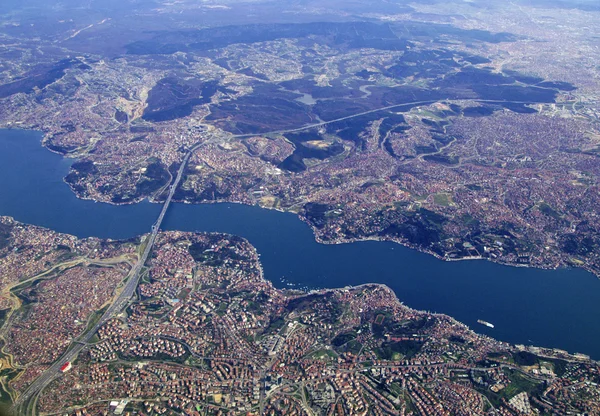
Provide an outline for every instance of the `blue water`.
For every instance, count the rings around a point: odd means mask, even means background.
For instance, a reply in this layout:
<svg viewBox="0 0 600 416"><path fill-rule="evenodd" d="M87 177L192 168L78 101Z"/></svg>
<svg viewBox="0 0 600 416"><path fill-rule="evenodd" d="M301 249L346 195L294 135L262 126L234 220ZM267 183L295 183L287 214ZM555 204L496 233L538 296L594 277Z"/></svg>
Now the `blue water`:
<svg viewBox="0 0 600 416"><path fill-rule="evenodd" d="M259 250L266 276L278 287L340 287L370 282L384 283L393 288L401 301L414 308L446 313L465 323L475 330L505 341L565 349L571 352L582 352L600 360L600 332L597 327L600 314L600 279L580 269L544 270L503 266L484 261L443 262L433 257L393 243L366 242L338 245L324 245L316 243L311 230L294 215L236 204L215 204L197 205L173 204L162 227L171 230L228 232L247 238ZM158 205L145 202L127 206L116 206L77 199L61 179L68 171L69 161L40 147L40 132L13 130L0 130L0 215L10 215L23 222L39 225L81 237L126 238L147 232L161 209ZM477 319L483 319L496 324L493 330L476 323Z"/></svg>

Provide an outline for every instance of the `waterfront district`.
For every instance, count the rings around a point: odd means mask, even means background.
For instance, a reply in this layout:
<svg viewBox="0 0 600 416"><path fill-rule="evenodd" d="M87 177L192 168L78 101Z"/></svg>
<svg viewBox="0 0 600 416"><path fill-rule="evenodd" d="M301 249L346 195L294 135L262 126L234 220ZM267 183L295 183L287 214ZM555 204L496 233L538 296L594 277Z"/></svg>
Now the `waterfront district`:
<svg viewBox="0 0 600 416"><path fill-rule="evenodd" d="M208 5L191 0L146 2L124 1L82 9L78 0L64 0L58 8L34 9L15 4L1 17L0 126L42 130L45 147L75 160L66 180L78 197L117 204L129 204L146 199L164 201L169 183L190 147L202 141L202 150L193 154L174 199L186 203L237 202L296 213L312 227L319 241L332 243L371 239L395 241L445 259L484 258L501 263L549 268L576 266L600 274L600 206L599 51L595 34L600 32L599 7L586 0L567 3L558 0L505 2L488 0L433 2L390 1L348 2L335 0L294 3L215 1Z"/></svg>
<svg viewBox="0 0 600 416"><path fill-rule="evenodd" d="M127 307L101 325L97 332L82 338L121 295L146 248L149 236L123 241L78 238L0 217L0 259L2 327L1 374L4 401L15 400L23 414L103 415L108 414L268 414L306 414L449 415L600 414L600 365L582 354L570 355L564 351L507 344L479 334L448 316L415 311L401 304L389 287L374 284L309 292L276 289L263 276L257 252L246 240L232 235L178 232L158 232L151 257L143 264L140 283ZM46 386L21 403L19 398L53 365L61 368ZM60 357L73 348L81 348L77 358L63 362Z"/></svg>
<svg viewBox="0 0 600 416"><path fill-rule="evenodd" d="M600 144L599 7L590 0L439 1L377 0L366 2L306 0L301 2L168 0L103 2L71 0L27 2L4 0L0 18L0 127L41 130L45 148L74 160L65 179L77 197L122 205L148 200L167 201L150 234L125 241L81 239L3 218L0 223L1 368L2 399L18 414L385 414L440 415L600 414L598 362L562 351L506 344L476 333L448 316L418 312L402 305L387 286L367 285L306 293L276 289L264 279L257 253L246 240L228 235L158 231L170 202L237 202L296 213L311 226L319 242L335 243L362 240L392 240L444 259L484 258L506 264L551 268L575 266L600 275Z"/></svg>

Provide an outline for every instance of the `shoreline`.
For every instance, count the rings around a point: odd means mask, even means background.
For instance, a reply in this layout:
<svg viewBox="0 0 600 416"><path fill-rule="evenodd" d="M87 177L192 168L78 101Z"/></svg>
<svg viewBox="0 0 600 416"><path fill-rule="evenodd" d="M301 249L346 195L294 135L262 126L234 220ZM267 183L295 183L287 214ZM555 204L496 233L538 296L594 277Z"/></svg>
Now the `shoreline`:
<svg viewBox="0 0 600 416"><path fill-rule="evenodd" d="M405 304L399 297L395 290L387 284L372 281L340 287L314 289L307 291L296 289L276 287L271 279L265 276L263 266L258 249L246 238L226 232L162 230L160 234L167 235L177 233L195 235L212 235L238 238L244 241L251 249L256 258L258 266L258 277L261 283L268 285L276 291L300 298L314 294L322 294L376 287L386 291L389 295L393 297L395 302L402 307L417 313L448 319L454 324L463 327L484 339L489 339L500 344L505 347L515 351L522 350L539 353L539 351L553 352L556 358L569 359L574 361L583 362L587 361L600 362L600 360L578 352L571 352L557 348L532 344L528 345L505 341L481 332L458 319L446 313L416 308ZM46 227L20 222L9 216L0 216L6 218L22 226L50 230L55 233L67 235L71 234L57 232ZM137 236L140 240L149 234L145 233ZM0 355L7 355L4 351L0 351ZM111 241L125 242L125 239ZM102 241L108 241L108 239L98 239Z"/></svg>
<svg viewBox="0 0 600 416"><path fill-rule="evenodd" d="M430 255L439 260L448 262L459 261L482 260L497 264L513 267L520 267L547 270L570 269L582 269L600 279L600 271L594 271L585 264L581 265L535 265L516 263L491 258L482 256L470 256L450 258L439 254L425 248L411 244L395 238L370 236L351 238L342 238L334 240L324 240L320 237L316 228L306 221L306 219L297 213L279 208L271 208L236 200L203 201L198 203L185 200L184 201L174 200L174 203L194 205L226 203L253 206L268 210L272 210L284 213L294 214L298 219L306 224L310 227L316 242L320 244L344 244L367 241L392 242L416 251ZM74 190L72 186L63 177L61 179L78 199L117 206L124 206L137 204L146 201L153 204L160 204L164 202L156 198L156 195L150 195L125 202L117 203L110 201L99 200L87 195L82 195ZM5 125L0 127L12 130L34 131L43 134L40 142L41 146L45 149L60 156L64 159L76 160L77 156L59 152L50 148L46 145L46 141L49 131L33 126L9 126Z"/></svg>
<svg viewBox="0 0 600 416"><path fill-rule="evenodd" d="M335 240L325 240L320 237L316 228L306 221L306 219L297 213L277 208L264 207L258 204L252 204L235 200L224 200L195 202L175 200L172 203L179 204L193 205L212 204L235 204L255 207L266 210L271 210L287 214L293 215L299 220L304 223L311 229L314 239L317 243L325 245L348 244L371 241L378 242L391 242L410 249L432 256L438 260L447 262L470 261L487 261L496 264L513 267L530 268L545 270L574 269L582 269L600 279L600 272L596 272L585 265L578 266L572 265L534 265L509 262L482 256L473 256L457 257L451 258L447 256L442 256L430 250L394 238L371 236L351 238L342 238ZM83 196L74 191L70 184L62 178L63 182L68 186L72 192L78 199L108 204L114 206L121 206L134 205L146 201L153 204L162 204L163 201L155 199L152 195L139 199L122 203L117 203L110 201L97 200L92 197L87 196Z"/></svg>
<svg viewBox="0 0 600 416"><path fill-rule="evenodd" d="M341 244L368 241L387 242L396 244L421 253L430 255L438 260L451 261L480 260L490 260L490 263L495 263L501 265L512 266L516 266L534 269L541 269L554 270L558 268L553 265L545 267L534 266L523 264L517 264L505 262L483 258L475 258L471 257L467 258L450 258L438 255L437 253L394 239L382 236L373 236L358 238L333 240L324 240L320 237L317 229L309 224L299 213L279 208L263 207L251 201L242 202L242 201L222 201L203 201L202 204L234 204L242 206L243 205L249 207L272 210L288 214L295 214L293 221L299 219L308 225L311 229L312 237L305 236L305 238L309 238L313 241L319 244L328 245ZM137 201L125 204L121 203L112 203L95 200L91 198L83 198L72 190L72 187L68 194L75 194L76 198L82 200L87 200L106 203L113 206L122 205L132 205L135 203L146 203L143 199L147 199L149 203L160 204L162 201L152 197L144 198ZM355 280L355 283L361 283L365 282L376 283L377 279L372 275L369 279L363 279ZM586 272L591 272L583 267L572 267L566 266L561 268L574 270L578 269L582 269ZM417 310L440 310L434 306L429 305ZM181 204L195 205L199 205L201 204L190 201L177 201ZM149 230L149 225L138 233L136 230L136 235L144 234ZM480 329L475 326L475 332L482 334L483 327ZM113 240L125 240L129 237L124 237L122 238L116 238ZM397 292L397 297L402 295L402 291ZM338 283L339 286L346 283L342 281ZM311 290L307 286L303 292ZM505 273L511 273L511 270L506 270ZM479 317L476 313L474 313L473 317ZM36 141L33 146L37 146L38 141ZM522 338L521 343L528 338ZM272 283L277 284L276 278ZM385 286L393 290L391 286ZM553 345L555 344L549 343L545 345ZM431 261L426 258L425 256L425 261ZM224 233L218 229L214 230ZM65 182L63 177L61 182ZM232 232L232 236L237 233ZM268 277L266 280L272 281ZM64 160L64 155L63 158L57 160ZM462 319L468 319L462 316ZM580 350L575 348L571 350ZM114 215L118 215L117 211ZM260 273L264 275L264 271ZM317 284L315 289L319 287ZM377 248L372 249L377 251ZM375 278L375 282L372 281ZM476 267L480 266L472 266Z"/></svg>

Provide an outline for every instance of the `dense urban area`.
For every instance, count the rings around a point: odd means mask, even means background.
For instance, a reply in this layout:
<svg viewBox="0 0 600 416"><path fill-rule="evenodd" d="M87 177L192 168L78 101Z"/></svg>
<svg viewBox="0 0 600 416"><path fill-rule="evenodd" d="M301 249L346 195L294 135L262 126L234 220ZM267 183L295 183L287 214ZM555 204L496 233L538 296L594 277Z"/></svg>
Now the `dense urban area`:
<svg viewBox="0 0 600 416"><path fill-rule="evenodd" d="M269 3L197 6L192 2L166 3L148 11L123 4L128 14L95 20L77 31L68 19L52 26L53 13L38 22L25 11L5 17L1 32L3 64L0 68L0 126L44 130L44 146L76 160L66 180L78 197L118 204L134 203L143 199L164 200L168 184L190 147L206 141L194 154L174 199L192 203L230 201L295 212L312 227L318 240L327 243L368 239L393 240L445 259L484 258L498 262L549 268L578 265L596 274L600 273L598 198L600 128L597 32L600 20L592 1L566 10L558 0L547 6L485 1L491 12L482 13L475 3L398 3L385 14L381 7L337 4L294 6L278 19L294 15L295 23L257 24L247 8L269 20L282 7ZM194 16L212 15L224 26L209 28L193 23ZM143 23L152 22L155 31L143 31Z"/></svg>
<svg viewBox="0 0 600 416"><path fill-rule="evenodd" d="M376 284L308 292L276 289L263 278L257 251L245 240L231 235L160 232L135 297L124 311L104 324L75 360L35 398L38 414L104 415L109 414L310 414L449 415L600 414L600 366L586 356L557 350L507 344L476 333L448 316L415 311L401 304L389 288ZM3 314L1 362L3 397L16 397L69 348L119 292L144 239L118 242L76 238L0 217L0 261Z"/></svg>
<svg viewBox="0 0 600 416"><path fill-rule="evenodd" d="M216 0L88 1L6 0L7 8L0 11L0 128L43 131L42 146L72 162L64 180L78 198L119 205L148 201L164 205L159 218L144 235L125 240L79 238L0 216L0 403L6 411L27 415L230 415L600 415L600 366L586 355L549 348L509 344L480 334L449 316L414 310L401 303L402 294L378 284L309 290L276 289L264 276L257 250L243 238L226 234L159 231L171 201L191 204L233 202L295 213L311 227L319 243L347 243L365 240L391 240L445 260L482 259L505 264L543 268L580 267L600 277L600 47L600 6L591 0L314 1L287 2Z"/></svg>

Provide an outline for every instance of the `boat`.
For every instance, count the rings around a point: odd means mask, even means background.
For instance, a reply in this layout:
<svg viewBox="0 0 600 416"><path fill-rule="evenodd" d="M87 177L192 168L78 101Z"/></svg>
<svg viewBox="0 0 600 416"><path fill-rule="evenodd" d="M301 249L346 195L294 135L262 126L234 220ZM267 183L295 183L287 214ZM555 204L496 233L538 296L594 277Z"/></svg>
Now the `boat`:
<svg viewBox="0 0 600 416"><path fill-rule="evenodd" d="M486 321L479 319L477 321L478 323L486 326L490 328L494 328L494 325Z"/></svg>

